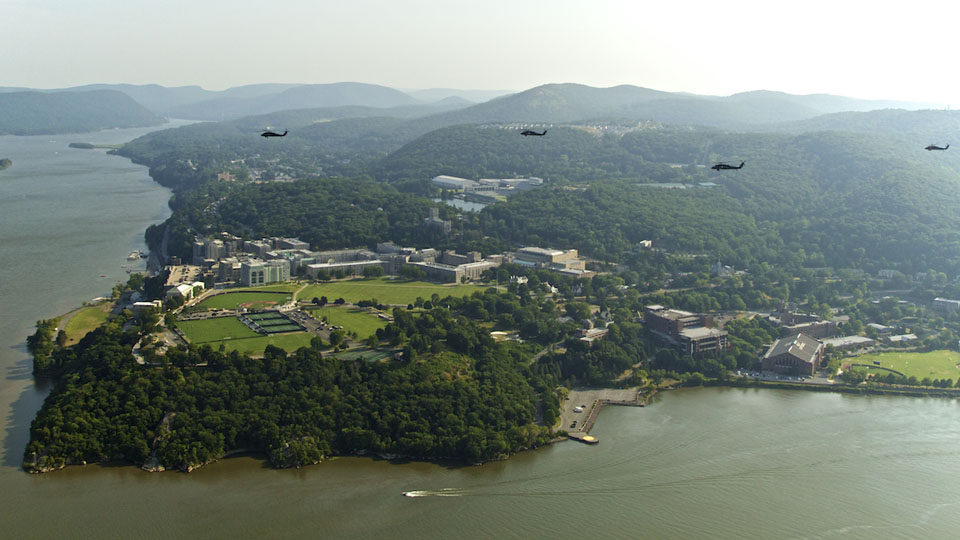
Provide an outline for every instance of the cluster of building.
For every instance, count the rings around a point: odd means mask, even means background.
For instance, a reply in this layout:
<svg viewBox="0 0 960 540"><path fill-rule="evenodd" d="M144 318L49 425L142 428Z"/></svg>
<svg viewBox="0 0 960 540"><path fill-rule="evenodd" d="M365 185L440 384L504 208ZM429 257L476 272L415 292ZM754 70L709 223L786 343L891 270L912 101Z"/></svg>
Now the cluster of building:
<svg viewBox="0 0 960 540"><path fill-rule="evenodd" d="M713 316L666 308L660 305L645 306L643 319L644 325L662 340L671 345L683 354L689 354L693 356L700 356L708 354L718 354L729 347L728 332L714 327Z"/></svg>
<svg viewBox="0 0 960 540"><path fill-rule="evenodd" d="M537 188L543 186L543 180L538 177L506 179L487 179L473 180L445 175L439 175L430 180L433 184L443 189L464 194L481 201L492 202L517 193Z"/></svg>
<svg viewBox="0 0 960 540"><path fill-rule="evenodd" d="M451 250L421 249L398 246L391 242L377 244L375 251L363 248L320 251L311 251L309 244L298 239L278 237L249 241L224 233L215 238L197 239L193 245L193 265L173 266L170 286L188 283L192 286L200 280L201 275L208 276L215 282L256 286L286 281L301 272L314 279L320 277L364 275L367 269L374 267L382 268L384 274L397 275L404 266L416 267L433 280L448 282L460 282L480 279L483 273L506 262L512 262L523 266L546 269L578 278L592 277L595 273L585 269L586 261L578 256L577 250L555 250L536 247L525 247L510 253L484 256L476 251L461 254ZM191 279L181 279L184 272L190 273ZM429 219L440 220L434 212Z"/></svg>

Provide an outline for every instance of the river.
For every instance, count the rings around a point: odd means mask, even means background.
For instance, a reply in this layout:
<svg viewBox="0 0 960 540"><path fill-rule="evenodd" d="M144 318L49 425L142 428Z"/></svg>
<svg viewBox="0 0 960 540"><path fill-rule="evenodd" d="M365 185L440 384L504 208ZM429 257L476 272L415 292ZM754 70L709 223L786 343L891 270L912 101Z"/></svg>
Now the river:
<svg viewBox="0 0 960 540"><path fill-rule="evenodd" d="M163 538L578 538L954 538L960 527L960 407L955 400L852 395L760 389L692 389L665 393L646 408L605 407L592 433L602 441L594 447L569 441L477 467L427 463L395 463L369 458L342 458L298 470L272 470L254 456L228 459L191 473L145 473L131 466L76 466L46 475L27 475L19 467L30 423L48 389L34 382L23 340L37 318L54 316L108 290L125 277L126 254L142 247L142 229L167 217L168 191L151 182L144 168L98 150L67 150L68 141L122 142L149 130L115 130L90 135L0 138L0 156L11 157L15 165L0 175L0 366L4 372L0 385L0 538L158 539ZM418 491L421 497L401 497L404 491Z"/></svg>

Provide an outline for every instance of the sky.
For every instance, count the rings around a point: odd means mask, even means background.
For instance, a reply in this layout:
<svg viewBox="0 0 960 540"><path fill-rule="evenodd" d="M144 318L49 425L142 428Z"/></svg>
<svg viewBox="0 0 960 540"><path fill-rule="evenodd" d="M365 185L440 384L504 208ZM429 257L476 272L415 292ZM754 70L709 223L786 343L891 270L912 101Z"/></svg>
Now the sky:
<svg viewBox="0 0 960 540"><path fill-rule="evenodd" d="M960 12L960 2L821 1L581 0L256 0L0 0L4 29L0 34L0 86L56 88L95 83L160 84L166 86L199 85L212 91L252 83L324 83L355 81L407 89L438 88L521 90L548 83L574 82L601 87L628 84L662 90L717 95L763 89L799 94L826 93L871 99L890 99L960 105L960 72L952 58Z"/></svg>

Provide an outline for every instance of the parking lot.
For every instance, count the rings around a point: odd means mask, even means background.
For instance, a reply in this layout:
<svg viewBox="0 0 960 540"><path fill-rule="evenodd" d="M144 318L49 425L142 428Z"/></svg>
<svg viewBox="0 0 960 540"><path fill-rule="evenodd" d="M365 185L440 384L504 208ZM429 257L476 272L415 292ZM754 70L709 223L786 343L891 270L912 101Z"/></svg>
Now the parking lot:
<svg viewBox="0 0 960 540"><path fill-rule="evenodd" d="M587 389L583 388L569 391L568 399L563 402L562 408L560 429L570 432L581 430L585 421L589 416L598 400L617 401L633 401L637 396L638 389ZM582 407L581 413L574 410Z"/></svg>

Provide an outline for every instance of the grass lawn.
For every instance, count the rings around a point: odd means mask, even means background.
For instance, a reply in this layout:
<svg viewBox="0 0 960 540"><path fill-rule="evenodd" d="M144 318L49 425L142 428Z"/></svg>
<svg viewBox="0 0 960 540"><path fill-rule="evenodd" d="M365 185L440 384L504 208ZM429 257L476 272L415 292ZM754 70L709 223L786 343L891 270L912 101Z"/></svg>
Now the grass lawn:
<svg viewBox="0 0 960 540"><path fill-rule="evenodd" d="M253 309L262 309L287 302L292 298L292 294L284 292L233 292L212 296L206 299L197 306L203 309L211 309L215 308L226 309L236 309L241 306Z"/></svg>
<svg viewBox="0 0 960 540"><path fill-rule="evenodd" d="M235 350L256 356L262 354L267 345L273 345L290 352L294 351L300 347L309 346L314 335L307 332L298 332L264 336L249 329L234 317L219 318L193 321L179 321L177 325L191 343L199 345L207 344L216 350L223 344L227 353Z"/></svg>
<svg viewBox="0 0 960 540"><path fill-rule="evenodd" d="M465 296L486 288L488 286L470 284L446 285L420 281L413 281L397 279L377 278L333 282L310 285L298 294L298 300L308 301L325 295L331 303L338 298L343 298L348 302L355 303L361 300L369 300L375 298L382 304L406 305L414 303L418 296L428 301L434 293L444 297L452 295Z"/></svg>
<svg viewBox="0 0 960 540"><path fill-rule="evenodd" d="M67 345L69 346L77 343L88 333L103 324L106 320L113 306L113 302L106 302L93 306L89 306L79 309L67 322L63 330L67 336Z"/></svg>
<svg viewBox="0 0 960 540"><path fill-rule="evenodd" d="M302 286L303 284L291 281L254 287L243 287L226 289L232 292L265 291L270 292L285 292L290 293L294 292Z"/></svg>
<svg viewBox="0 0 960 540"><path fill-rule="evenodd" d="M377 329L385 327L387 322L370 313L358 308L340 306L336 307L325 306L320 308L309 308L311 315L320 321L323 317L327 317L327 321L332 325L341 326L346 330L356 332L360 341L371 335L375 334Z"/></svg>
<svg viewBox="0 0 960 540"><path fill-rule="evenodd" d="M920 380L927 377L933 380L947 378L956 381L960 373L956 366L960 363L960 353L953 351L942 350L923 353L913 352L885 352L865 355L849 360L861 364L872 365L874 361L879 361L881 367L892 369L903 373L908 377L913 376ZM886 374L883 370L878 370L881 376Z"/></svg>

